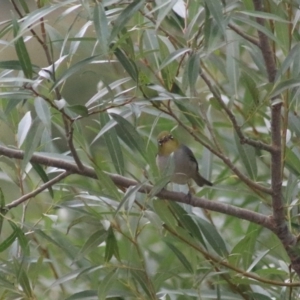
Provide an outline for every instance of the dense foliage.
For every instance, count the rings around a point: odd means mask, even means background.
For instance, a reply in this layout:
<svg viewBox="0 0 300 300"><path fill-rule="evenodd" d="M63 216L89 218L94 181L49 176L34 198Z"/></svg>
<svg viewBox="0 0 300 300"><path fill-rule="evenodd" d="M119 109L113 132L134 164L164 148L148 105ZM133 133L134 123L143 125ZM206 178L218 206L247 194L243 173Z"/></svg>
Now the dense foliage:
<svg viewBox="0 0 300 300"><path fill-rule="evenodd" d="M300 71L299 1L250 0L154 1L80 0L38 1L11 0L10 14L1 15L0 40L0 183L1 190L0 299L281 299L299 299L300 252L297 247L300 159L299 75ZM192 149L199 163L201 174L214 183L213 187L194 187L195 197L186 197L187 187L169 183L166 189L162 189L169 180L159 173L155 164L157 133L167 129Z"/></svg>

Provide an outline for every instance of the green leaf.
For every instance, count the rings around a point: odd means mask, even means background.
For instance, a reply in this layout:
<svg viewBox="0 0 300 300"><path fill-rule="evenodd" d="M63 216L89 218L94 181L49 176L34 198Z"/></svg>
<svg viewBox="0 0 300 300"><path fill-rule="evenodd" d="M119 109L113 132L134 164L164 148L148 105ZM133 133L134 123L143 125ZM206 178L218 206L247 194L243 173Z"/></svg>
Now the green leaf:
<svg viewBox="0 0 300 300"><path fill-rule="evenodd" d="M36 97L34 101L34 105L37 115L43 124L47 127L51 127L51 115L49 107L45 100L40 97Z"/></svg>
<svg viewBox="0 0 300 300"><path fill-rule="evenodd" d="M73 75L78 71L81 70L89 64L93 62L100 55L95 55L90 57L89 57L82 60L76 63L70 67L56 80L54 84L51 88L53 90L61 84L68 78Z"/></svg>
<svg viewBox="0 0 300 300"><path fill-rule="evenodd" d="M108 44L109 42L109 38L110 34L108 25L108 21L106 17L105 10L103 6L102 2L96 2L95 4L94 11L94 15L93 19L94 23L94 27L96 32L99 45L104 55L108 52L109 48Z"/></svg>
<svg viewBox="0 0 300 300"><path fill-rule="evenodd" d="M150 277L146 276L145 271L143 271L131 269L130 272L131 273L133 278L137 281L143 290L146 294L148 298L149 299L153 298L149 289L152 287L149 284L149 278Z"/></svg>
<svg viewBox="0 0 300 300"><path fill-rule="evenodd" d="M21 287L24 292L29 299L32 299L33 297L32 289L31 288L30 281L27 275L28 273L26 268L25 270L25 265L22 261L22 263L19 263L17 259L14 259L14 266L17 273L17 277L18 283Z"/></svg>
<svg viewBox="0 0 300 300"><path fill-rule="evenodd" d="M272 98L277 97L285 91L289 89L292 89L300 86L300 82L299 78L292 78L290 79L284 80L278 83L271 92L270 96L268 97Z"/></svg>
<svg viewBox="0 0 300 300"><path fill-rule="evenodd" d="M239 10L239 13L242 14L253 17L258 18L269 20L272 20L284 23L289 23L289 21L282 18L277 15L271 13L259 11L254 11L246 10L248 11Z"/></svg>
<svg viewBox="0 0 300 300"><path fill-rule="evenodd" d="M287 167L294 175L299 176L300 176L300 155L298 150L294 149L293 150L288 147L286 147L286 165Z"/></svg>
<svg viewBox="0 0 300 300"><path fill-rule="evenodd" d="M233 15L232 18L234 20L244 23L257 30L262 32L263 33L278 45L281 45L281 42L268 28L261 25L254 21L250 20L250 19L243 16L235 15ZM208 1L210 0L206 0Z"/></svg>
<svg viewBox="0 0 300 300"><path fill-rule="evenodd" d="M198 242L199 241L205 248L206 246L199 228L193 219L184 209L181 205L175 202L170 202L169 204L173 213L177 216L179 220L181 225L190 232L190 234L197 238Z"/></svg>
<svg viewBox="0 0 300 300"><path fill-rule="evenodd" d="M234 32L230 30L229 30L227 31L226 32L226 36L228 44L226 48L226 71L228 79L230 84L231 90L231 94L236 98L238 98L239 87L240 67L239 58L240 60L239 49L240 49L238 35Z"/></svg>
<svg viewBox="0 0 300 300"><path fill-rule="evenodd" d="M159 68L159 70L161 70L167 66L178 58L182 56L188 52L192 51L191 50L190 48L184 48L176 50L169 55L161 64Z"/></svg>
<svg viewBox="0 0 300 300"><path fill-rule="evenodd" d="M32 79L33 73L33 71L31 61L24 40L22 36L19 36L15 41L15 48L20 64L26 78ZM20 29L19 25L16 19L13 17L12 21L13 27L14 37L17 37L19 33Z"/></svg>
<svg viewBox="0 0 300 300"><path fill-rule="evenodd" d="M44 183L48 182L49 180L48 176L41 165L35 163L31 163L31 164ZM49 192L51 197L53 198L54 196L53 190L51 186L48 189Z"/></svg>
<svg viewBox="0 0 300 300"><path fill-rule="evenodd" d="M290 69L295 62L295 60L298 56L300 51L300 45L298 42L297 44L293 46L293 47L285 58L279 69L276 74L275 82L279 81L280 78L286 73L288 69Z"/></svg>
<svg viewBox="0 0 300 300"><path fill-rule="evenodd" d="M105 261L108 262L111 260L112 256L115 256L119 261L120 259L120 258L118 246L116 238L113 230L111 226L108 231L108 234L106 240L105 257Z"/></svg>
<svg viewBox="0 0 300 300"><path fill-rule="evenodd" d="M126 71L131 77L135 82L138 82L138 70L136 65L134 61L127 56L123 50L117 47L114 51L114 53L117 58Z"/></svg>
<svg viewBox="0 0 300 300"><path fill-rule="evenodd" d="M195 89L195 85L199 75L200 69L200 53L193 53L189 58L187 62L187 69L188 81L190 88L193 91Z"/></svg>
<svg viewBox="0 0 300 300"><path fill-rule="evenodd" d="M113 289L117 280L118 273L118 269L114 269L106 275L100 282L98 289L98 299L101 300L105 300L108 298L106 297L108 292L111 288Z"/></svg>
<svg viewBox="0 0 300 300"><path fill-rule="evenodd" d="M141 183L135 186L131 186L127 189L125 194L122 200L118 206L115 212L114 216L116 216L116 215L123 206L127 203L128 203L126 210L130 210L136 198L136 195L139 190L144 184L145 183Z"/></svg>
<svg viewBox="0 0 300 300"><path fill-rule="evenodd" d="M32 124L32 125L27 136L24 149L24 157L22 161L22 169L24 169L31 158L33 154L37 149L37 148L40 143L42 135L44 131L44 127L43 125L37 117Z"/></svg>
<svg viewBox="0 0 300 300"><path fill-rule="evenodd" d="M205 124L200 114L199 109L196 110L194 106L188 101L174 100L174 103L180 111L190 123L194 129L195 128L204 129L205 125Z"/></svg>
<svg viewBox="0 0 300 300"><path fill-rule="evenodd" d="M13 233L3 241L0 245L0 253L7 249L8 247L12 245L12 244L16 239L18 236L18 234L17 229L14 229Z"/></svg>
<svg viewBox="0 0 300 300"><path fill-rule="evenodd" d="M124 175L125 165L124 161L123 154L117 134L116 129L113 127L107 132L103 134L107 148L113 164L118 174ZM100 116L100 121L102 129L109 121L109 118L107 114L108 113L101 113Z"/></svg>
<svg viewBox="0 0 300 300"><path fill-rule="evenodd" d="M228 255L228 251L226 247L225 243L221 236L213 225L201 218L195 216L195 220L198 224L203 235L208 242L216 253L217 253L221 256L226 256Z"/></svg>
<svg viewBox="0 0 300 300"><path fill-rule="evenodd" d="M115 38L132 17L136 12L144 6L145 0L136 0L131 3L123 10L114 23L114 25L111 33L110 40L111 41Z"/></svg>
<svg viewBox="0 0 300 300"><path fill-rule="evenodd" d="M144 141L136 130L134 126L124 118L121 115L113 113L110 113L110 115L118 124L118 126L116 126L116 130L118 135L124 142L128 147L139 152L143 158L147 161L147 158L145 154L145 145Z"/></svg>
<svg viewBox="0 0 300 300"><path fill-rule="evenodd" d="M100 185L102 191L107 193L107 195L110 195L113 199L120 200L121 200L121 197L116 186L110 177L101 169L99 165L95 165L94 168L95 171L97 175L98 179L97 183Z"/></svg>
<svg viewBox="0 0 300 300"><path fill-rule="evenodd" d="M179 260L187 270L188 272L193 273L193 268L192 266L186 258L184 254L177 248L172 244L168 242L165 243L168 245L168 246L173 252Z"/></svg>
<svg viewBox="0 0 300 300"><path fill-rule="evenodd" d="M17 138L18 142L18 147L20 148L25 140L27 136L30 129L32 122L31 113L29 110L23 117L19 123L18 128Z"/></svg>
<svg viewBox="0 0 300 300"><path fill-rule="evenodd" d="M239 138L236 133L234 135L237 149L240 157L248 174L252 179L256 179L257 173L257 168L255 151L254 147L251 146L247 144L242 145Z"/></svg>
<svg viewBox="0 0 300 300"><path fill-rule="evenodd" d="M17 60L9 60L7 61L0 61L0 68L4 69L19 70L23 70L22 66L21 61ZM40 70L38 69L40 68L36 65L32 65L32 68L36 71Z"/></svg>
<svg viewBox="0 0 300 300"><path fill-rule="evenodd" d="M67 109L78 115L85 117L89 115L87 107L83 105L70 105L66 106Z"/></svg>
<svg viewBox="0 0 300 300"><path fill-rule="evenodd" d="M96 300L101 299L97 297L97 291L95 290L84 290L86 291L82 291L75 293L69 297L65 298L64 300Z"/></svg>
<svg viewBox="0 0 300 300"><path fill-rule="evenodd" d="M205 3L209 10L211 14L215 20L222 34L225 35L225 27L223 15L223 8L221 3L222 3L221 1L217 1L205 0Z"/></svg>
<svg viewBox="0 0 300 300"><path fill-rule="evenodd" d="M153 208L156 213L164 223L165 223L169 226L174 229L176 229L177 225L177 221L173 214L171 212L167 201L157 200L153 200Z"/></svg>
<svg viewBox="0 0 300 300"><path fill-rule="evenodd" d="M165 20L165 19L170 12L174 6L178 1L179 0L169 0L167 1L163 1L161 5L157 8L158 10L158 14L156 20L156 25L155 29L158 30L163 20ZM153 14L153 11L152 12Z"/></svg>
<svg viewBox="0 0 300 300"><path fill-rule="evenodd" d="M247 232L245 235L232 249L228 259L230 263L237 267L240 267L240 262L242 262L243 269L248 269L251 264L253 261L253 256L255 251L255 247L260 231L260 229L258 225L251 223L250 223L248 227Z"/></svg>
<svg viewBox="0 0 300 300"><path fill-rule="evenodd" d="M0 189L0 234L2 237L2 232L4 217L6 213L5 209L4 211L5 203L5 199L1 186Z"/></svg>
<svg viewBox="0 0 300 300"><path fill-rule="evenodd" d="M78 254L77 260L82 257L89 253L91 251L96 249L100 244L106 240L108 235L106 231L103 229L99 229L101 230L98 230L89 236L80 250Z"/></svg>

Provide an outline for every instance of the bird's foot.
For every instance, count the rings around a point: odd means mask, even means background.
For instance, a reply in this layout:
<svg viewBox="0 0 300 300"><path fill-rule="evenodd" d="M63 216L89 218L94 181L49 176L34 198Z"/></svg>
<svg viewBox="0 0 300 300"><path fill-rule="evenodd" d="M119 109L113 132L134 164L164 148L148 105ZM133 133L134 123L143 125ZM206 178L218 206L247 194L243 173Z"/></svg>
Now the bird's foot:
<svg viewBox="0 0 300 300"><path fill-rule="evenodd" d="M192 196L192 195L190 191L185 195L185 203L187 204L191 204Z"/></svg>

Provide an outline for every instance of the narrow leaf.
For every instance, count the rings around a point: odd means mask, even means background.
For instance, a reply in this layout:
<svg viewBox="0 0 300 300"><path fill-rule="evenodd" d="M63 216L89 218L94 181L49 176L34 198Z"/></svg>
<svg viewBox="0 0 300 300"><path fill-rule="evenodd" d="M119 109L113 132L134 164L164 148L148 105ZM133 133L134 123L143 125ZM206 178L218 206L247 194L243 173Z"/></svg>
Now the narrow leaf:
<svg viewBox="0 0 300 300"><path fill-rule="evenodd" d="M114 24L114 26L111 33L110 40L111 41L116 37L126 24L136 12L144 6L145 0L135 0L124 9L118 17Z"/></svg>
<svg viewBox="0 0 300 300"><path fill-rule="evenodd" d="M26 78L32 79L33 72L30 57L27 51L27 49L22 35L16 39L15 44L15 48L20 64ZM17 21L14 17L13 20L13 27L14 37L17 37L20 29Z"/></svg>
<svg viewBox="0 0 300 300"><path fill-rule="evenodd" d="M109 132L104 133L104 137L106 145L112 161L116 170L118 174L124 175L125 165L122 151L119 140L118 139L117 133L115 128L114 127L109 130ZM105 125L109 122L109 118L107 114L103 112L100 116L101 127L104 128Z"/></svg>
<svg viewBox="0 0 300 300"><path fill-rule="evenodd" d="M172 244L168 242L165 243L168 245L168 246L173 252L179 260L187 270L188 272L193 273L193 269L192 266L183 253L176 247Z"/></svg>
<svg viewBox="0 0 300 300"><path fill-rule="evenodd" d="M119 251L117 241L113 230L111 226L108 231L108 234L106 240L105 257L105 261L108 262L109 262L113 255L119 260L120 260Z"/></svg>
<svg viewBox="0 0 300 300"><path fill-rule="evenodd" d="M110 34L108 26L108 22L102 2L96 2L96 5L94 9L94 19L93 17L94 25L95 29L99 43L99 45L101 49L103 54L107 53L109 48L108 45L109 36Z"/></svg>
<svg viewBox="0 0 300 300"><path fill-rule="evenodd" d="M221 236L218 232L213 225L201 218L197 217L198 218L194 218L195 220L198 224L200 228L202 233L210 245L211 245L215 252L222 256L226 256L228 255L228 251L226 247L225 243Z"/></svg>
<svg viewBox="0 0 300 300"><path fill-rule="evenodd" d="M133 125L120 115L114 113L110 113L110 114L116 122L117 121L118 125L116 128L119 136L125 143L130 148L139 152L143 158L147 161L147 158L145 154L145 146L144 141L138 133Z"/></svg>
<svg viewBox="0 0 300 300"><path fill-rule="evenodd" d="M257 166L255 153L255 149L251 146L246 144L242 145L238 136L235 133L235 140L238 152L241 159L249 176L253 179L255 179L257 175Z"/></svg>
<svg viewBox="0 0 300 300"><path fill-rule="evenodd" d="M17 135L18 145L19 149L21 147L30 129L32 122L31 113L29 110L23 117L20 122L19 122Z"/></svg>

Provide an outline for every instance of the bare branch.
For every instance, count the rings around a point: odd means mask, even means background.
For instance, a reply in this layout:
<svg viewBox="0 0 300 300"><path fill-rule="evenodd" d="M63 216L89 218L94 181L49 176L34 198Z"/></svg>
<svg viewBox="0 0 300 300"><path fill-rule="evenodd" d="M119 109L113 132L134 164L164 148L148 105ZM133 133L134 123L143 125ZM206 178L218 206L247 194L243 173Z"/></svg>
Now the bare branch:
<svg viewBox="0 0 300 300"><path fill-rule="evenodd" d="M259 41L251 36L244 33L245 32L241 30L236 26L234 25L229 23L228 26L230 28L234 31L239 35L250 42L258 47L260 47Z"/></svg>
<svg viewBox="0 0 300 300"><path fill-rule="evenodd" d="M269 81L270 82L274 82L276 76L277 70L275 60L275 55L272 50L268 37L262 32L258 31L260 49L264 58L265 63L267 70ZM254 7L256 11L259 11L264 12L262 2L261 0L253 0ZM261 18L256 18L257 23L264 27L265 24L265 20Z"/></svg>
<svg viewBox="0 0 300 300"><path fill-rule="evenodd" d="M208 200L201 198L192 196L191 198L187 197L184 193L162 190L155 196L172 201L190 204L193 206L211 210L229 215L258 224L271 230L273 230L273 221L266 216L246 209L236 207L231 205ZM96 172L91 168L84 165L81 171L75 163L55 158L49 157L39 154L34 154L31 158L30 162L66 170L69 173L77 174L97 179ZM127 188L131 186L135 186L139 184L137 181L115 174L107 173L115 184L122 187ZM24 155L24 151L12 149L6 147L0 146L0 154L10 158L23 159ZM143 184L138 192L149 194L152 190L152 185Z"/></svg>
<svg viewBox="0 0 300 300"><path fill-rule="evenodd" d="M263 142L254 140L244 136L243 132L241 130L240 126L239 126L235 117L231 110L225 105L221 97L218 92L217 92L208 78L204 73L199 74L205 82L209 89L226 113L230 120L237 134L240 139L241 144L245 143L250 145L256 148L271 152L274 150L272 146L264 143Z"/></svg>
<svg viewBox="0 0 300 300"><path fill-rule="evenodd" d="M43 184L39 187L33 191L24 195L16 200L7 205L6 206L5 208L9 210L10 209L17 206L22 203L28 200L29 199L34 197L40 193L44 190L52 186L66 177L72 173L68 171L65 171L56 177Z"/></svg>
<svg viewBox="0 0 300 300"><path fill-rule="evenodd" d="M276 96L271 99L271 126L272 146L274 150L271 154L271 184L273 192L272 197L274 231L275 233L281 241L287 252L291 260L291 265L300 277L300 260L299 251L296 246L298 241L290 231L285 220L285 215L283 198L282 193L282 167L283 169L281 134L281 113L282 101L278 101ZM264 58L269 80L269 82L273 83L275 79L277 71L275 59L275 54L272 50L267 36L258 30L261 51ZM254 6L256 11L263 11L263 5L261 0L253 0ZM264 26L265 20L261 18L255 18L260 25Z"/></svg>
<svg viewBox="0 0 300 300"><path fill-rule="evenodd" d="M289 283L276 281L263 278L253 273L250 273L242 270L234 266L226 261L222 258L217 257L204 249L201 246L193 244L189 239L185 239L185 238L170 227L166 225L164 225L164 229L165 228L171 233L179 239L183 241L190 246L199 252L208 260L214 265L220 265L224 267L232 270L239 274L240 274L245 277L250 278L263 283L270 284L274 286L283 286L296 287L300 286L300 282Z"/></svg>

